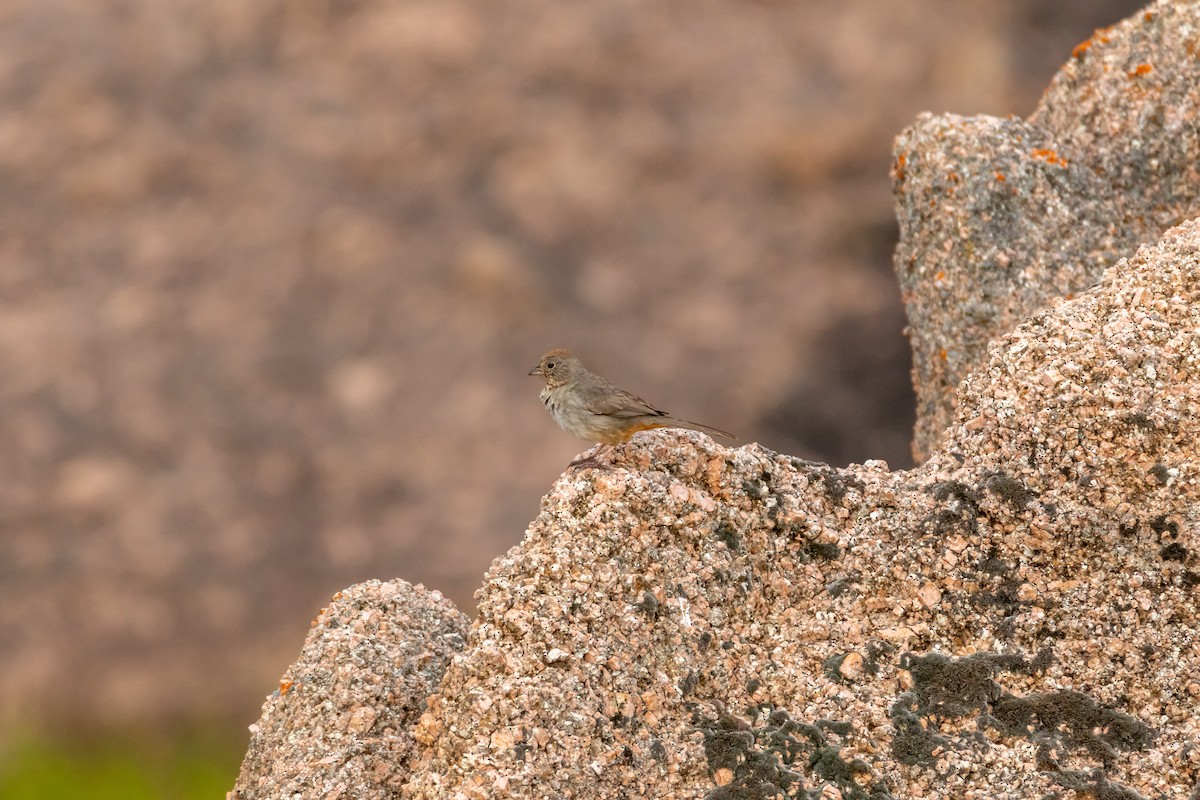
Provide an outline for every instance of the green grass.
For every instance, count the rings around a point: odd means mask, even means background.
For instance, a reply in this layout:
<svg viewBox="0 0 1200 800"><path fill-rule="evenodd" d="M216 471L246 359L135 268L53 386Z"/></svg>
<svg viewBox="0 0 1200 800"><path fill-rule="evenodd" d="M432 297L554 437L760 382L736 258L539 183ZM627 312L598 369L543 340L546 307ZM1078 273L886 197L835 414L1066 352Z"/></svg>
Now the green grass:
<svg viewBox="0 0 1200 800"><path fill-rule="evenodd" d="M0 800L194 800L220 800L233 785L249 736L220 732L127 733L88 736L84 739L67 740L38 735L22 735L0 743Z"/></svg>

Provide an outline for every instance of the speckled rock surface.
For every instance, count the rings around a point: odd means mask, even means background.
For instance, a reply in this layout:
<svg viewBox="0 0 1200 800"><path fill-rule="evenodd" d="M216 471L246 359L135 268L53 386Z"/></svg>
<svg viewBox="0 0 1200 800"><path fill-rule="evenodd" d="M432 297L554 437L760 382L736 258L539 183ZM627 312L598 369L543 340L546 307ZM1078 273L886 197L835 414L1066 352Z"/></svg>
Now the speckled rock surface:
<svg viewBox="0 0 1200 800"><path fill-rule="evenodd" d="M620 451L614 469L566 475L553 487L523 543L495 563L478 595L481 611L466 651L455 659L415 731L421 749L403 795L412 798L746 798L791 797L896 798L1189 797L1200 782L1200 637L1195 626L1200 598L1200 226L1193 221L1110 269L1096 288L1051 307L996 342L963 387L949 443L916 471L892 472L880 461L839 470L749 446L729 451L689 432L644 433Z"/></svg>
<svg viewBox="0 0 1200 800"><path fill-rule="evenodd" d="M407 774L403 766L413 752L412 726L424 709L427 696L437 686L451 657L464 647L469 621L438 593L398 580L389 582L369 581L340 592L314 622L300 658L284 675L277 690L265 702L261 719L251 729L251 744L230 800L290 797L374 797L397 791Z"/></svg>
<svg viewBox="0 0 1200 800"><path fill-rule="evenodd" d="M897 140L893 172L901 239L895 258L909 316L918 407L914 453L919 462L932 452L952 418L956 386L983 360L987 343L1054 299L1091 286L1107 266L1133 251L1139 243L1154 242L1165 229L1200 213L1200 3L1159 2L1111 29L1100 31L1077 47L1028 120L925 115Z"/></svg>

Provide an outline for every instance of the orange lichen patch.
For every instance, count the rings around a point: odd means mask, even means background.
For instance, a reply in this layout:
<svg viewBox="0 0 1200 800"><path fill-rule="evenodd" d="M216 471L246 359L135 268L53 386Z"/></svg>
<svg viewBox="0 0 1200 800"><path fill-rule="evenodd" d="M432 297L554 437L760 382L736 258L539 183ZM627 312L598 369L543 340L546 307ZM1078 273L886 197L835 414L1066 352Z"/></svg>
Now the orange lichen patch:
<svg viewBox="0 0 1200 800"><path fill-rule="evenodd" d="M1053 149L1037 149L1032 151L1031 155L1035 158L1041 159L1050 164L1062 167L1066 167L1068 163L1067 160L1061 157Z"/></svg>
<svg viewBox="0 0 1200 800"><path fill-rule="evenodd" d="M1093 33L1092 37L1078 44L1072 51L1072 57L1076 59L1080 59L1094 43L1106 44L1110 41L1108 34L1111 30L1111 28L1096 29Z"/></svg>
<svg viewBox="0 0 1200 800"><path fill-rule="evenodd" d="M995 179L1000 182L1006 181L1006 176L1002 172L996 171L994 174Z"/></svg>
<svg viewBox="0 0 1200 800"><path fill-rule="evenodd" d="M940 270L934 275L935 281L941 281L945 280L946 275L945 270Z"/></svg>
<svg viewBox="0 0 1200 800"><path fill-rule="evenodd" d="M938 355L941 361L948 361L948 354L946 348L943 348L938 350Z"/></svg>
<svg viewBox="0 0 1200 800"><path fill-rule="evenodd" d="M905 176L906 156L903 152L897 156L892 168L892 174L896 181L903 181Z"/></svg>
<svg viewBox="0 0 1200 800"><path fill-rule="evenodd" d="M1153 71L1152 65L1144 63L1138 65L1132 70L1127 73L1127 77L1132 79L1138 77L1148 74Z"/></svg>
<svg viewBox="0 0 1200 800"><path fill-rule="evenodd" d="M290 680L285 680L280 681L279 690L281 695L286 696L295 683Z"/></svg>

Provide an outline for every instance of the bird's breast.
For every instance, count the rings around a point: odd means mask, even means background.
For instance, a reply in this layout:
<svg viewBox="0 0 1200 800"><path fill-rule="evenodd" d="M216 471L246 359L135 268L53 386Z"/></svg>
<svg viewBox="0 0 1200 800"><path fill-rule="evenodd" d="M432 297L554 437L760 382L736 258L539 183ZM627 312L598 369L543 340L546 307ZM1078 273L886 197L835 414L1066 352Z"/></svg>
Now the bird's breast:
<svg viewBox="0 0 1200 800"><path fill-rule="evenodd" d="M579 437L596 441L595 434L588 426L588 421L593 415L582 407L571 392L562 388L553 388L547 387L541 391L539 396L543 404L561 428Z"/></svg>

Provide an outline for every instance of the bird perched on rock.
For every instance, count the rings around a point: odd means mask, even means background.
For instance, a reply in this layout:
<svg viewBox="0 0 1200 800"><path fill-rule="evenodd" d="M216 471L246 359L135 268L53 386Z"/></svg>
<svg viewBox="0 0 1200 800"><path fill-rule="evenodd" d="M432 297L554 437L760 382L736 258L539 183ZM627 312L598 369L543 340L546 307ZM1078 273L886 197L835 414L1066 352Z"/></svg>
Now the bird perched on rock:
<svg viewBox="0 0 1200 800"><path fill-rule="evenodd" d="M528 374L540 376L546 381L539 398L555 420L564 430L586 440L599 443L603 446L589 457L572 462L572 467L593 462L616 444L625 442L637 432L657 428L680 428L693 430L716 436L734 439L733 434L715 428L673 417L637 396L618 388L602 377L587 370L577 358L566 349L554 349L544 354L535 368Z"/></svg>

